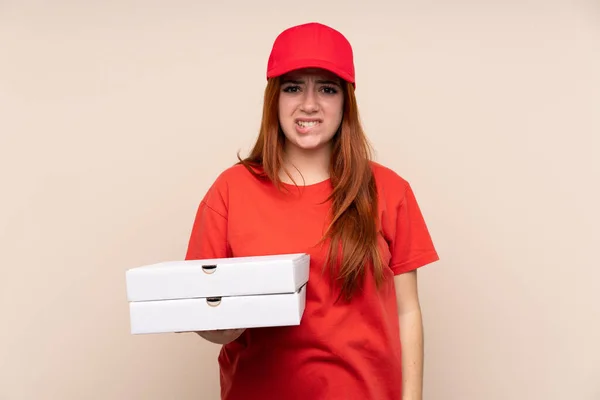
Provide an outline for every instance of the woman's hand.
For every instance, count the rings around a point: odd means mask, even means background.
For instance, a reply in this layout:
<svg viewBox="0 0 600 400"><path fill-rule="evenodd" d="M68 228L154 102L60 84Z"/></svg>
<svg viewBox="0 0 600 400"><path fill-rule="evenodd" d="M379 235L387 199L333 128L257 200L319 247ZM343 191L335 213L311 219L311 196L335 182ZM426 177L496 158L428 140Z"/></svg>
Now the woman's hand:
<svg viewBox="0 0 600 400"><path fill-rule="evenodd" d="M223 345L227 344L232 342L241 336L245 329L226 329L224 330L202 331L195 332L200 336L206 340L213 343Z"/></svg>

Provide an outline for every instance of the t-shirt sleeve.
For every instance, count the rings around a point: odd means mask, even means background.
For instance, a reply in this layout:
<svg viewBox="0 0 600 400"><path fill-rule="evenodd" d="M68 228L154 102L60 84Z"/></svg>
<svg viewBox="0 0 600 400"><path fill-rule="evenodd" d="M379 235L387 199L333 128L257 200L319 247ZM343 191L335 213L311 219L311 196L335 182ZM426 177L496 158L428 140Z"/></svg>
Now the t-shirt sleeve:
<svg viewBox="0 0 600 400"><path fill-rule="evenodd" d="M396 208L395 219L393 223L394 231L390 248L391 254L390 267L395 275L405 273L416 269L440 259L434 245L429 231L413 191L410 184L406 183L404 195Z"/></svg>
<svg viewBox="0 0 600 400"><path fill-rule="evenodd" d="M225 258L230 256L230 252L227 237L227 229L228 225L226 196L221 189L218 181L209 190L199 204L192 227L186 254L186 260L196 259Z"/></svg>

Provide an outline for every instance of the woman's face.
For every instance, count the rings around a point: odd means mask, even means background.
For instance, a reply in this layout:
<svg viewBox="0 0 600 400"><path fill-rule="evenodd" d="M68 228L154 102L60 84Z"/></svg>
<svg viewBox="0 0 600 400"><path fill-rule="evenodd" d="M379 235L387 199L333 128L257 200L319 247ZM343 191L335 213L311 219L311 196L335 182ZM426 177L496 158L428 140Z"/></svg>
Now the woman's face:
<svg viewBox="0 0 600 400"><path fill-rule="evenodd" d="M281 91L279 98L279 121L288 144L303 150L315 150L327 146L341 124L343 113L343 94L340 80L336 75L320 69L306 69L292 72L282 77Z"/></svg>

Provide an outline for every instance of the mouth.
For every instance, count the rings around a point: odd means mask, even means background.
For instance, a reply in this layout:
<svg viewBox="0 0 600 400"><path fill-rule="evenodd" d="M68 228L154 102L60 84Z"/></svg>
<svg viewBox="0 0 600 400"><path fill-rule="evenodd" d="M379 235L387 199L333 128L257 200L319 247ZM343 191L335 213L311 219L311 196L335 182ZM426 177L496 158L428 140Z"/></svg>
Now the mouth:
<svg viewBox="0 0 600 400"><path fill-rule="evenodd" d="M315 120L299 119L301 120L296 120L296 125L300 127L301 128L311 128L316 126L322 122L319 120Z"/></svg>

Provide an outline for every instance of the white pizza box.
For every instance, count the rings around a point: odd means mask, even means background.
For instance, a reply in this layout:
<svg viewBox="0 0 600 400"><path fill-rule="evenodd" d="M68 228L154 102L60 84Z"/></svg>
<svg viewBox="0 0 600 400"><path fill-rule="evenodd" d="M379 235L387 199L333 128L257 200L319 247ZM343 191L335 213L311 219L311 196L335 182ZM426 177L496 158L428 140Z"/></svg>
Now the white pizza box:
<svg viewBox="0 0 600 400"><path fill-rule="evenodd" d="M291 293L197 298L135 302L130 302L130 328L132 334L150 334L184 332L227 329L271 327L292 326L300 324L305 309L306 293L306 284L295 292Z"/></svg>
<svg viewBox="0 0 600 400"><path fill-rule="evenodd" d="M133 268L126 271L127 299L131 302L218 297L294 293L308 281L310 257L307 253L289 254L176 261L169 261Z"/></svg>

